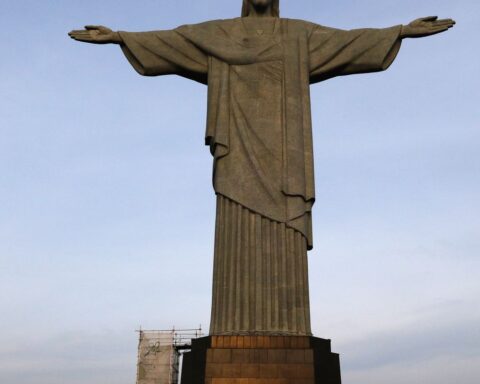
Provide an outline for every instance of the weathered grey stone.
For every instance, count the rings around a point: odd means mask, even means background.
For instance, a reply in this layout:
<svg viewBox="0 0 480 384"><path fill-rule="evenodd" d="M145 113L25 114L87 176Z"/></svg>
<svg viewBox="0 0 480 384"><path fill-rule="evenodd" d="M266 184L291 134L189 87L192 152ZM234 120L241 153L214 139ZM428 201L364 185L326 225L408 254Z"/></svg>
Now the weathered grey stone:
<svg viewBox="0 0 480 384"><path fill-rule="evenodd" d="M338 30L304 21L279 18L279 0L243 0L242 18L212 21L200 24L182 26L174 30L145 32L115 32L103 26L87 26L85 30L71 31L70 36L75 40L97 44L118 43L130 62L141 75L152 76L175 74L206 84L209 88L206 142L214 157L214 189L218 196L211 334L222 335L265 334L282 335L307 335L311 334L308 289L307 249L312 249L311 210L315 199L309 85L332 77L386 70L395 59L403 38L428 36L448 30L456 23L452 19L439 20L435 17L421 18L407 25L381 29Z"/></svg>

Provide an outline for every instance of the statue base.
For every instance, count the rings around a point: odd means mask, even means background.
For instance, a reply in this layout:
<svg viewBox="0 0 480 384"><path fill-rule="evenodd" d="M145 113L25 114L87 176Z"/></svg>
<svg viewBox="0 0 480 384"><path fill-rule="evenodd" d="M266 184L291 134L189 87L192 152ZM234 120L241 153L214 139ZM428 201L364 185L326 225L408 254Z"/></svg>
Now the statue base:
<svg viewBox="0 0 480 384"><path fill-rule="evenodd" d="M182 373L182 384L341 384L340 366L339 355L331 352L331 341L312 337L284 336L211 336L193 340L191 351L184 354Z"/></svg>

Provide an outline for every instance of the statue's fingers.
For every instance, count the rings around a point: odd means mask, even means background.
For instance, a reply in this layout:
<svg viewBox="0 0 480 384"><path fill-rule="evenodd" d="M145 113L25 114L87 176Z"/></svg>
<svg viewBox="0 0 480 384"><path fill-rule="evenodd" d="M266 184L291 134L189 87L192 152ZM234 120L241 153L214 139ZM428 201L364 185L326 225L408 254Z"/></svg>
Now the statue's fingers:
<svg viewBox="0 0 480 384"><path fill-rule="evenodd" d="M447 22L456 23L455 20L454 20L450 18L446 19L443 19L437 20L438 23L443 22Z"/></svg>
<svg viewBox="0 0 480 384"><path fill-rule="evenodd" d="M431 28L434 29L446 29L450 28L451 25L449 24L446 24L442 25L435 25Z"/></svg>
<svg viewBox="0 0 480 384"><path fill-rule="evenodd" d="M450 23L446 23L442 24L438 24L432 26L435 28L439 27L445 27L450 28L454 26L454 24Z"/></svg>
<svg viewBox="0 0 480 384"><path fill-rule="evenodd" d="M88 33L89 33L88 31L84 30L73 30L69 33L73 34Z"/></svg>
<svg viewBox="0 0 480 384"><path fill-rule="evenodd" d="M435 22L434 21L434 25L452 25L456 24L454 20L450 19L442 19L444 20L439 20Z"/></svg>
<svg viewBox="0 0 480 384"><path fill-rule="evenodd" d="M438 16L427 16L429 17L424 17L420 19L423 21L428 21L426 22L432 21L436 21L438 18Z"/></svg>
<svg viewBox="0 0 480 384"><path fill-rule="evenodd" d="M439 28L434 28L431 30L431 34L436 34L441 33L447 31L448 31L449 27L437 27Z"/></svg>
<svg viewBox="0 0 480 384"><path fill-rule="evenodd" d="M80 33L73 33L68 35L72 36L70 37L77 38L92 38L90 34L86 33L88 34Z"/></svg>
<svg viewBox="0 0 480 384"><path fill-rule="evenodd" d="M93 42L94 40L92 38L88 37L72 36L73 39L77 41L86 42Z"/></svg>
<svg viewBox="0 0 480 384"><path fill-rule="evenodd" d="M451 24L444 24L440 25L436 25L431 28L435 29L449 29L453 27L455 25Z"/></svg>
<svg viewBox="0 0 480 384"><path fill-rule="evenodd" d="M88 33L70 33L69 36L74 39L82 41L94 41L94 38Z"/></svg>
<svg viewBox="0 0 480 384"><path fill-rule="evenodd" d="M437 26L434 28L445 29L449 29L453 27L455 25L453 24L442 24L444 25Z"/></svg>

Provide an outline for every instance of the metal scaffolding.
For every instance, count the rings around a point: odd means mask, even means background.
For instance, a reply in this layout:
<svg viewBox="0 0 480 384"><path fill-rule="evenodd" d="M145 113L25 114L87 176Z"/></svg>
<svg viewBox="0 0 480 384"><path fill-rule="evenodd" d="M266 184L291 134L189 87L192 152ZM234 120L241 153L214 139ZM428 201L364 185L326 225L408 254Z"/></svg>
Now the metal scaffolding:
<svg viewBox="0 0 480 384"><path fill-rule="evenodd" d="M179 384L180 378L180 372L183 352L190 350L192 340L203 336L201 326L197 329L182 329L178 330L174 328L169 330L139 330L138 360L137 365L137 384Z"/></svg>

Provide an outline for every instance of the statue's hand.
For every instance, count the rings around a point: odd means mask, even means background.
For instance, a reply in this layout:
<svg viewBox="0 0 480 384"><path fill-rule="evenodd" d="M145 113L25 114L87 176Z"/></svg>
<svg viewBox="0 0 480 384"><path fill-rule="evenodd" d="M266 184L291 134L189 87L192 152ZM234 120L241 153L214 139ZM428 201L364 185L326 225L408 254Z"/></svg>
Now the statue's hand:
<svg viewBox="0 0 480 384"><path fill-rule="evenodd" d="M427 17L418 19L410 23L409 25L403 26L402 31L402 38L416 38L428 36L444 32L451 28L456 24L454 20L450 19L446 19L438 20L438 16Z"/></svg>
<svg viewBox="0 0 480 384"><path fill-rule="evenodd" d="M112 43L117 44L121 44L122 40L119 34L106 27L102 26L87 25L84 30L74 30L69 32L69 36L73 39L79 41L95 44L107 44Z"/></svg>

